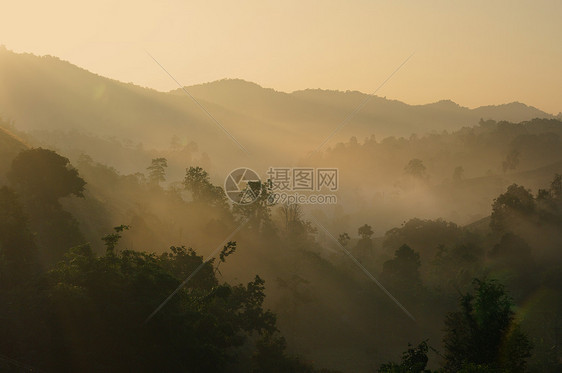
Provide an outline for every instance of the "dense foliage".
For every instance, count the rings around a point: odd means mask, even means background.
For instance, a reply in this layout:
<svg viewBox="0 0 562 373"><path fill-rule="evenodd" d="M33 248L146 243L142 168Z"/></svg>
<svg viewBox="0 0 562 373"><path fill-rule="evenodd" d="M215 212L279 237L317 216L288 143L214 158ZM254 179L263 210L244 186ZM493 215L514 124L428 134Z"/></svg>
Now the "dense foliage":
<svg viewBox="0 0 562 373"><path fill-rule="evenodd" d="M560 336L561 299L559 254L562 213L561 176L556 174L549 186L534 193L521 185L511 185L493 201L490 217L464 227L441 219L412 219L376 238L376 226L361 224L352 235L342 232L337 240L415 316L415 325L342 253L338 244L331 242L308 219L299 205L271 206L265 187L256 203L248 206L229 206L222 188L213 184L205 169L189 166L183 181L164 186L166 159L156 157L148 169L150 176L120 174L83 156L79 163L80 175L64 157L46 149L29 149L14 159L7 177L10 186L0 187L0 369L7 371L30 369L49 371L202 371L310 372L316 369L288 352L305 348L314 337L354 346L367 346L378 354L370 359L383 372L421 372L439 369L444 372L557 372L560 368L557 340ZM178 221L184 219L193 227L185 233L202 248L211 244L213 236L225 237L239 227L244 250L238 250L236 241L225 242L217 258L206 262L193 250L180 245L164 250L154 243L166 235L176 237L177 229L152 211L161 211ZM249 271L247 263L266 263L252 272L259 273L244 285L223 278L222 272L230 271L226 261L238 263L238 275ZM109 211L126 210L124 223L109 231ZM407 349L399 363L379 364L392 359L405 341L424 341ZM42 178L27 169L52 170ZM347 315L357 317L363 331L356 328ZM129 207L138 202L138 210Z"/></svg>

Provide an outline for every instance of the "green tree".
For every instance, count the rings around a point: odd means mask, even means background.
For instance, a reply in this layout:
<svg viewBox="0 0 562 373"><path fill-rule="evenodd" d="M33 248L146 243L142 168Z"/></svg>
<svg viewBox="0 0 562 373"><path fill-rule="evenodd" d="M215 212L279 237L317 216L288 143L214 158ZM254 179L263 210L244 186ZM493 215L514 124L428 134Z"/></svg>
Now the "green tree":
<svg viewBox="0 0 562 373"><path fill-rule="evenodd" d="M451 246L439 245L438 250L431 264L430 283L435 290L443 291L447 294L454 294L458 291L466 291L471 288L473 279L486 271L483 265L485 257L484 249L479 244L468 242L456 244Z"/></svg>
<svg viewBox="0 0 562 373"><path fill-rule="evenodd" d="M414 347L408 344L409 348L403 353L401 365L393 362L386 363L381 365L378 370L379 373L420 373L431 372L426 369L428 361L427 353L428 351L428 345L427 341L422 341L418 346Z"/></svg>
<svg viewBox="0 0 562 373"><path fill-rule="evenodd" d="M475 279L474 284L474 294L469 293L462 295L459 301L460 310L448 314L445 322L446 332L444 339L444 344L446 351L445 372L457 372L468 369L470 365L516 373L525 371L527 360L530 356L531 350L531 343L515 321L512 300L506 293L504 287L495 280L481 280Z"/></svg>
<svg viewBox="0 0 562 373"><path fill-rule="evenodd" d="M121 237L121 233L126 230L130 230L130 226L126 225L121 225L113 228L115 232L115 233L108 234L102 237L102 242L103 240L105 245L108 253L113 253L116 246Z"/></svg>
<svg viewBox="0 0 562 373"><path fill-rule="evenodd" d="M289 356L286 351L287 345L285 338L278 336L267 336L259 340L256 344L257 351L253 357L253 367L252 372L257 373L265 372L280 373L300 373L329 372L324 370L320 371L315 370L312 365L307 363L296 357Z"/></svg>
<svg viewBox="0 0 562 373"><path fill-rule="evenodd" d="M312 372L312 367L288 355L282 337L278 334L275 315L263 307L265 296L265 281L258 276L246 284L231 285L218 280L213 260L206 262L191 249L176 247L160 255L124 250L116 250L120 237L118 233L107 241L114 248L102 256L96 256L88 245L78 246L70 250L62 261L36 283L31 281L23 287L26 291L0 292L0 356L9 356L41 371L96 371L177 372L261 371L275 361L279 372ZM169 296L196 268L201 268L150 321L144 324L145 318ZM236 242L229 242L220 253L221 264L235 251Z"/></svg>

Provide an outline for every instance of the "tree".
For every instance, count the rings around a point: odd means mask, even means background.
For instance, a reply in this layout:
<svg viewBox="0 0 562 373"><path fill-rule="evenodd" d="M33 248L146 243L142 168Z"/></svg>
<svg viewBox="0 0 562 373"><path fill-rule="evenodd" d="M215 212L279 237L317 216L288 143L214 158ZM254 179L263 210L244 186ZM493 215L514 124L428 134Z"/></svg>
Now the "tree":
<svg viewBox="0 0 562 373"><path fill-rule="evenodd" d="M149 178L150 182L156 185L166 180L166 176L167 160L166 158L156 158L152 160L151 165L146 169L149 170Z"/></svg>
<svg viewBox="0 0 562 373"><path fill-rule="evenodd" d="M253 202L248 204L234 204L232 209L233 213L239 221L247 220L247 229L263 235L273 235L275 232L275 228L271 218L271 213L272 199L266 183L261 183L253 188L261 188L261 192ZM300 234L301 239L312 227L310 223L299 219L298 208L290 208L291 211L289 215L293 214L292 218L298 219L289 223L288 229L292 230L291 234L292 238Z"/></svg>
<svg viewBox="0 0 562 373"><path fill-rule="evenodd" d="M187 190L191 192L194 200L200 200L204 198L208 191L210 184L208 173L200 167L189 167L186 171L186 175L184 181L184 185Z"/></svg>
<svg viewBox="0 0 562 373"><path fill-rule="evenodd" d="M422 160L415 158L410 160L404 169L406 173L414 177L421 179L426 179L427 177L426 172L426 168Z"/></svg>
<svg viewBox="0 0 562 373"><path fill-rule="evenodd" d="M419 271L420 265L421 267L420 255L409 247L410 246L404 244L394 253L394 258L387 261L383 264L383 268L382 277L391 285L403 291L416 291L421 287L422 283Z"/></svg>
<svg viewBox="0 0 562 373"><path fill-rule="evenodd" d="M374 233L370 225L366 224L358 228L358 233L361 238L357 243L356 251L360 257L364 258L368 258L372 253L372 246L373 248L371 237Z"/></svg>
<svg viewBox="0 0 562 373"><path fill-rule="evenodd" d="M428 362L427 351L428 353L428 345L427 341L422 341L417 347L413 347L408 343L408 349L403 353L401 365L393 362L386 363L381 365L378 370L379 373L420 373L431 372L425 369Z"/></svg>
<svg viewBox="0 0 562 373"><path fill-rule="evenodd" d="M394 250L398 249L401 245L406 244L416 251L419 251L425 258L434 257L436 250L440 245L452 246L461 242L466 237L464 230L452 222L448 222L441 219L433 220L424 220L415 218L408 221L401 227L394 228L386 232L383 243L383 247Z"/></svg>
<svg viewBox="0 0 562 373"><path fill-rule="evenodd" d="M467 369L471 365L516 373L525 371L526 361L530 354L531 344L527 337L520 329L514 319L513 304L511 298L507 295L503 286L494 280L477 280L473 282L475 294L468 293L460 297L459 302L460 310L448 314L445 322L446 326L446 334L444 338L444 344L446 351L445 372L457 372Z"/></svg>
<svg viewBox="0 0 562 373"><path fill-rule="evenodd" d="M443 245L439 245L438 250L431 264L431 285L435 290L443 291L448 294L454 294L458 291L466 291L471 288L473 279L486 271L483 262L485 258L485 252L479 243L471 242L466 242L449 246Z"/></svg>
<svg viewBox="0 0 562 373"><path fill-rule="evenodd" d="M190 191L195 202L200 202L223 208L227 208L228 204L226 201L226 196L222 187L216 186L211 183L208 173L200 167L189 167L186 171L186 175L184 181L184 185L186 190Z"/></svg>
<svg viewBox="0 0 562 373"><path fill-rule="evenodd" d="M77 170L71 166L68 158L63 157L50 150L39 148L24 150L13 160L12 165L8 173L8 178L11 182L21 193L26 199L39 200L44 203L49 203L53 204L57 203L58 199L72 194L79 197L83 197L84 187L86 183L79 175Z"/></svg>
<svg viewBox="0 0 562 373"><path fill-rule="evenodd" d="M343 246L346 247L350 240L351 239L348 233L344 232L345 233L339 234L338 238L338 242Z"/></svg>
<svg viewBox="0 0 562 373"><path fill-rule="evenodd" d="M36 259L37 252L33 236L28 227L28 219L16 193L8 187L0 187L0 289L20 282L34 270L37 264Z"/></svg>
<svg viewBox="0 0 562 373"><path fill-rule="evenodd" d="M130 229L130 226L126 225L121 225L113 228L115 232L115 233L108 234L102 237L102 242L103 240L106 247L107 253L114 253L114 250L118 242L122 236L121 235L122 232Z"/></svg>
<svg viewBox="0 0 562 373"><path fill-rule="evenodd" d="M511 267L517 272L526 272L534 269L534 261L531 248L524 239L512 233L505 233L502 237L499 243L492 248L489 253L489 257L496 260L500 260L510 267Z"/></svg>
<svg viewBox="0 0 562 373"><path fill-rule="evenodd" d="M535 201L533 195L525 188L516 184L513 184L508 187L506 192L497 197L493 202L490 226L495 232L504 232L516 229L521 222L521 220L531 216L535 209Z"/></svg>
<svg viewBox="0 0 562 373"><path fill-rule="evenodd" d="M535 260L532 254L532 249L524 239L512 233L506 233L502 237L499 243L495 245L488 253L488 258L491 259L488 268L498 274L498 278L507 286L512 289L512 295L517 301L526 298L531 292L535 291L538 284L538 279L536 275L537 267Z"/></svg>
<svg viewBox="0 0 562 373"><path fill-rule="evenodd" d="M297 357L289 356L286 351L287 345L285 338L278 336L268 336L261 339L256 343L257 352L253 357L253 373L267 372L284 373L299 373L329 372L324 370L320 371L315 370L311 365L302 361Z"/></svg>
<svg viewBox="0 0 562 373"><path fill-rule="evenodd" d="M160 254L115 249L119 239L119 233L126 228L120 226L108 241L113 248L100 257L94 254L89 245L82 245L69 250L64 259L34 282L30 281L17 291L0 291L0 356L9 356L41 371L92 371L181 372L262 371L274 366L280 372L314 372L312 367L287 354L285 344L276 327L276 316L263 306L265 298L265 281L258 276L246 284L231 285L219 281L214 260L206 261L193 250L173 246L170 251ZM235 252L236 242L228 242L219 255L221 264ZM143 322L175 289L179 289L167 304L147 322ZM200 270L182 287L178 286L197 269Z"/></svg>
<svg viewBox="0 0 562 373"><path fill-rule="evenodd" d="M509 170L513 170L518 166L519 162L519 151L515 149L514 149L507 154L506 158L503 162L502 164L502 168L504 173L508 171Z"/></svg>
<svg viewBox="0 0 562 373"><path fill-rule="evenodd" d="M294 204L286 203L280 206L280 211L283 217L285 225L285 229L287 233L295 233L296 230L300 230L303 214L302 208L299 204L293 203Z"/></svg>
<svg viewBox="0 0 562 373"><path fill-rule="evenodd" d="M551 183L551 192L555 198L560 199L562 199L562 175L560 174L555 174L555 176L552 182Z"/></svg>
<svg viewBox="0 0 562 373"><path fill-rule="evenodd" d="M374 233L371 226L370 226L366 224L358 228L358 233L361 237L361 239L370 239L371 237Z"/></svg>
<svg viewBox="0 0 562 373"><path fill-rule="evenodd" d="M285 230L289 238L294 241L297 240L305 240L308 234L316 233L315 227L308 221L303 218L304 214L301 205L294 203L286 203L280 206L279 210L285 224ZM269 207L266 204L260 208L264 217L268 216ZM273 225L268 218L264 223ZM261 204L259 196L257 203ZM234 209L238 211L238 208ZM271 226L266 228L272 228Z"/></svg>
<svg viewBox="0 0 562 373"><path fill-rule="evenodd" d="M78 221L69 213L62 208L59 199L71 195L83 197L84 187L86 183L79 175L77 170L71 166L68 159L59 155L53 151L40 148L36 148L22 151L13 161L8 174L9 180L22 199L24 210L29 217L29 225L31 230L36 233L36 240L42 263L54 263L61 259L65 252L70 248L84 243L84 238L80 231Z"/></svg>

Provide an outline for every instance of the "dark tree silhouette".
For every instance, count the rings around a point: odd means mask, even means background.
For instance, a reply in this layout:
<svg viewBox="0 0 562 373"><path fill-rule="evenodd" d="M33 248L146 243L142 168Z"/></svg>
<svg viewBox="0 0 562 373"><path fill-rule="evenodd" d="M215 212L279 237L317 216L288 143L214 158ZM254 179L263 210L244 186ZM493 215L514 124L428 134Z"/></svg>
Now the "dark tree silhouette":
<svg viewBox="0 0 562 373"><path fill-rule="evenodd" d="M339 234L338 238L338 242L343 246L346 247L349 242L351 238L350 237L348 233L344 232L345 233Z"/></svg>
<svg viewBox="0 0 562 373"><path fill-rule="evenodd" d="M420 255L409 247L408 245L403 245L394 253L394 258L387 261L383 264L382 278L395 288L404 291L418 291L422 284L421 277L419 271L420 265L421 267Z"/></svg>
<svg viewBox="0 0 562 373"><path fill-rule="evenodd" d="M33 236L28 227L28 219L16 193L8 187L0 187L0 288L8 288L22 281L36 269L36 248Z"/></svg>
<svg viewBox="0 0 562 373"><path fill-rule="evenodd" d="M374 233L370 225L365 224L359 228L358 229L358 233L361 237L361 239L370 239L371 237Z"/></svg>
<svg viewBox="0 0 562 373"><path fill-rule="evenodd" d="M356 251L360 258L367 259L371 256L373 248L373 244L371 238L374 233L371 226L366 224L358 228L358 234L360 235L361 239L357 242Z"/></svg>
<svg viewBox="0 0 562 373"><path fill-rule="evenodd" d="M427 351L428 353L428 345L427 341L422 341L418 346L414 347L408 344L409 348L403 353L401 365L393 362L386 363L381 365L378 370L379 373L416 373L431 372L425 369L428 362Z"/></svg>
<svg viewBox="0 0 562 373"><path fill-rule="evenodd" d="M79 175L77 170L71 166L68 159L59 155L53 151L40 148L36 148L22 151L13 161L7 177L23 200L24 210L30 218L30 230L36 233L36 242L39 249L39 259L46 264L53 263L61 259L65 252L71 247L84 243L84 238L79 229L79 223L73 216L62 208L58 199L72 195L83 197L85 182Z"/></svg>
<svg viewBox="0 0 562 373"><path fill-rule="evenodd" d="M413 176L417 178L423 179L427 178L426 172L426 168L422 160L415 158L410 160L404 169L406 173Z"/></svg>
<svg viewBox="0 0 562 373"><path fill-rule="evenodd" d="M503 232L515 230L521 221L532 214L535 209L535 201L533 195L525 188L516 184L513 184L508 187L507 191L496 198L493 203L490 226L494 231Z"/></svg>
<svg viewBox="0 0 562 373"><path fill-rule="evenodd" d="M147 169L149 173L148 177L151 183L157 185L161 182L164 182L166 179L166 168L168 167L166 158L156 158L152 160L151 165Z"/></svg>
<svg viewBox="0 0 562 373"><path fill-rule="evenodd" d="M40 200L45 203L56 203L58 199L72 194L82 198L86 182L78 175L78 171L71 166L68 159L59 155L53 151L40 148L35 148L23 151L14 159L11 168L8 173L8 177L11 182L22 194L27 199L36 200Z"/></svg>
<svg viewBox="0 0 562 373"><path fill-rule="evenodd" d="M203 203L223 208L227 208L226 196L222 187L213 185L210 180L208 173L200 167L189 167L186 171L184 182L185 189L191 192L194 201Z"/></svg>
<svg viewBox="0 0 562 373"><path fill-rule="evenodd" d="M507 154L506 158L503 162L502 164L502 168L504 173L510 170L514 170L519 164L519 156L520 154L518 150L512 150Z"/></svg>

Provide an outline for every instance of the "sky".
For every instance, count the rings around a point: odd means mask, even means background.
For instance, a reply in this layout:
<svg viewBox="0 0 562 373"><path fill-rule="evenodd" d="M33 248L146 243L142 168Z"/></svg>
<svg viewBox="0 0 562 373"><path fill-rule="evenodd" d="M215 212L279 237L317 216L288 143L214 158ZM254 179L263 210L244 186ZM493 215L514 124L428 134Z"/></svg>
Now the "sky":
<svg viewBox="0 0 562 373"><path fill-rule="evenodd" d="M367 0L327 1L287 0L278 1L256 0L241 1L137 0L88 0L12 1L0 0L0 43L13 51L55 56L104 76L164 91L178 88L177 84L148 56L147 51L180 83L187 86L227 78L242 78L284 92L310 88L357 90L370 94L411 55L410 59L376 94L411 104L421 104L450 99L463 106L474 107L519 101L553 114L562 113L562 1L385 1Z"/></svg>

